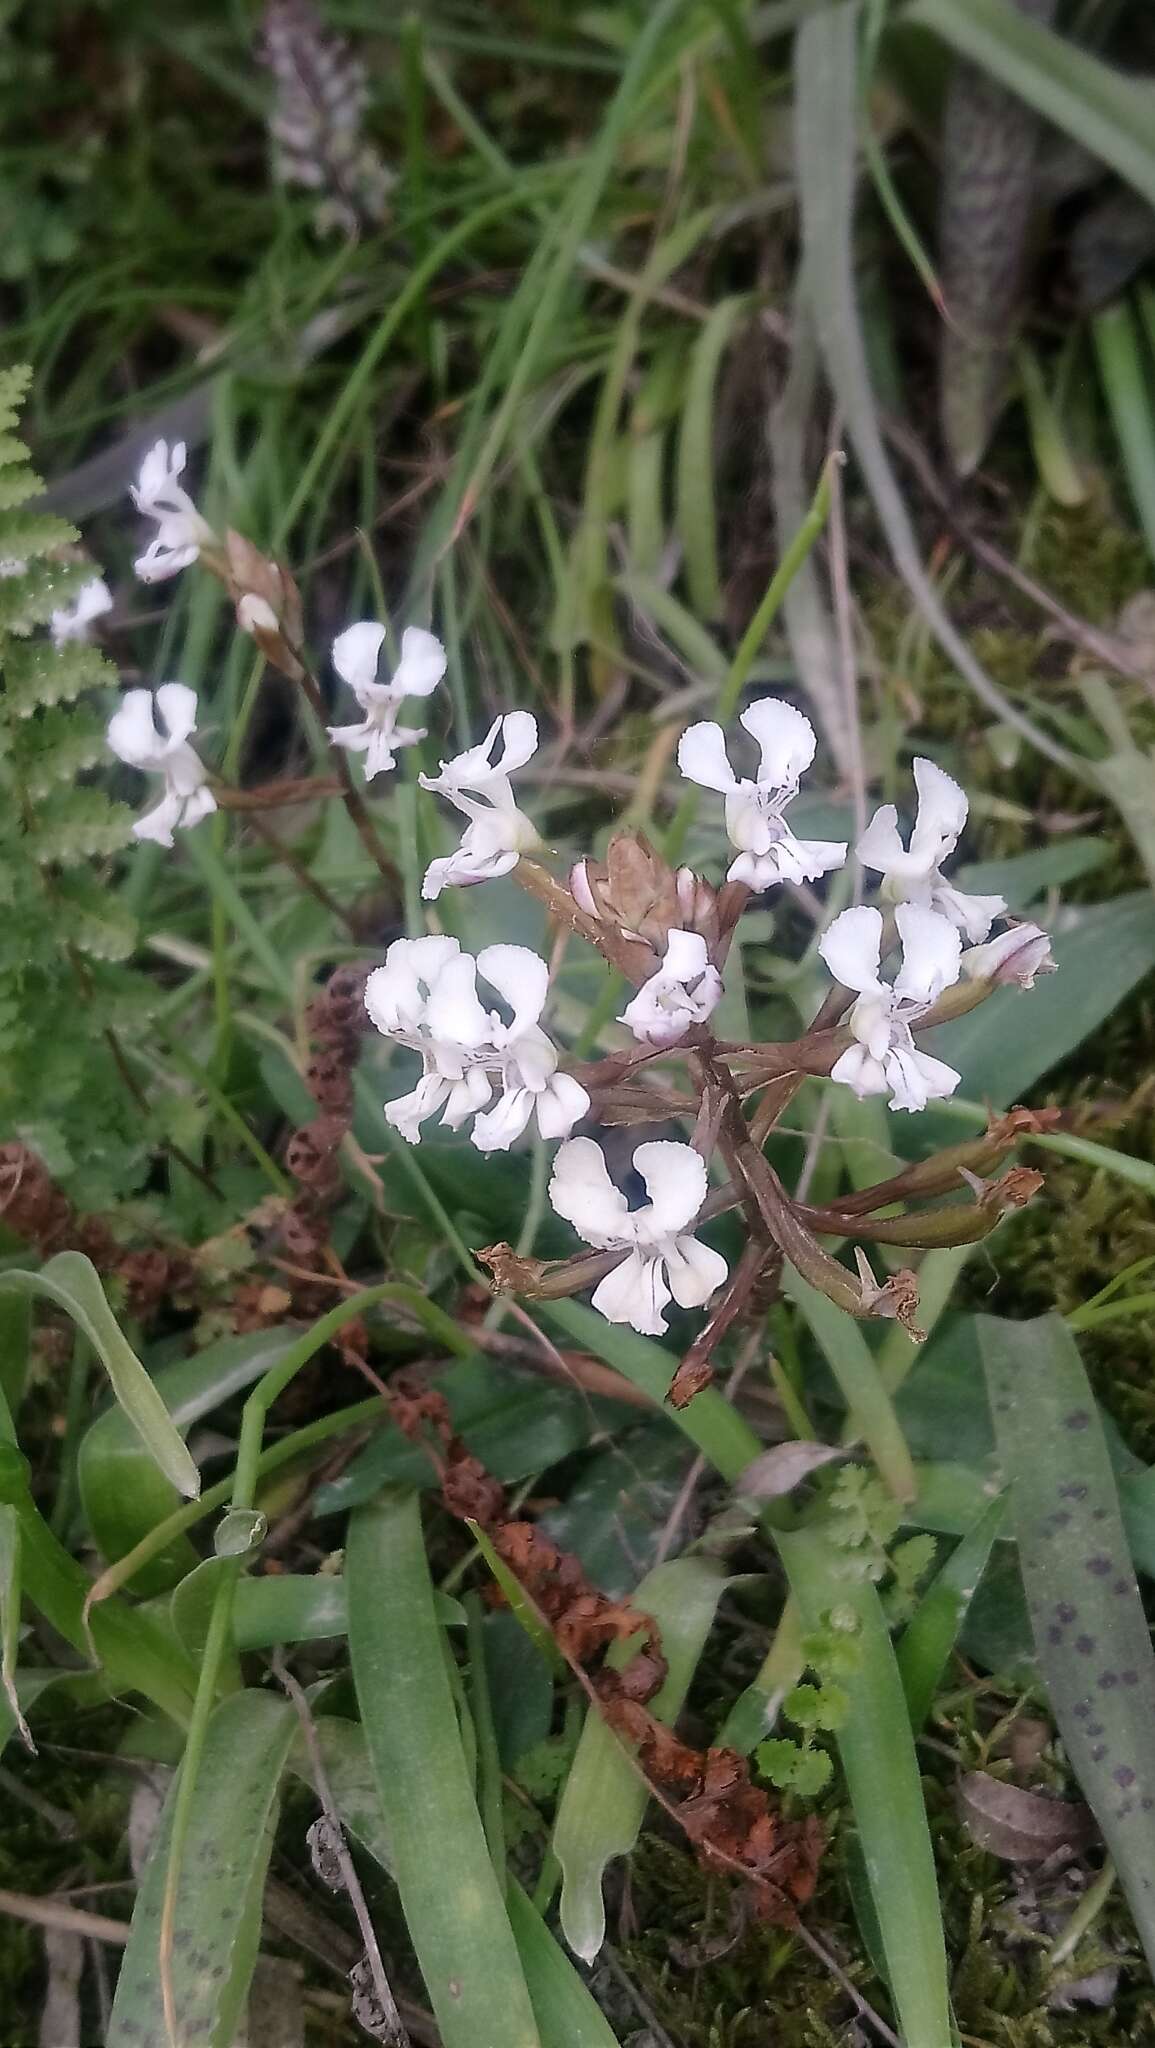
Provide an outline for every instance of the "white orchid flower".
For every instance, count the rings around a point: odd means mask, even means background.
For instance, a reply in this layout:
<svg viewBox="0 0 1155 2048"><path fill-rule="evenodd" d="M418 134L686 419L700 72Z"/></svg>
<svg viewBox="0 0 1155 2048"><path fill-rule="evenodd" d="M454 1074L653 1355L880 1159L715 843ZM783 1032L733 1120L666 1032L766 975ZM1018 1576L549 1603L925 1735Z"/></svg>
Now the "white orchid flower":
<svg viewBox="0 0 1155 2048"><path fill-rule="evenodd" d="M328 728L329 740L348 751L364 753L366 781L394 768L396 751L414 745L424 738L427 730L397 724L400 707L406 698L428 696L443 678L448 663L444 646L434 635L418 627L407 627L401 637L401 659L389 683L377 680L377 668L386 628L367 620L350 626L334 640L331 652L334 667L353 692L366 716L359 724Z"/></svg>
<svg viewBox="0 0 1155 2048"><path fill-rule="evenodd" d="M168 579L193 563L204 546L212 544L216 537L179 481L188 457L185 442L170 444L160 439L147 452L131 494L138 510L156 523L157 531L146 551L133 563L137 577L148 584Z"/></svg>
<svg viewBox="0 0 1155 2048"><path fill-rule="evenodd" d="M723 994L722 977L709 960L706 942L700 934L673 928L667 934L667 947L661 967L643 984L620 1017L639 1041L657 1046L674 1046L692 1026L706 1022Z"/></svg>
<svg viewBox="0 0 1155 2048"><path fill-rule="evenodd" d="M60 647L69 642L89 640L91 626L96 619L112 609L113 599L107 584L101 576L93 576L82 585L69 605L53 610L48 624L54 646Z"/></svg>
<svg viewBox="0 0 1155 2048"><path fill-rule="evenodd" d="M876 908L851 907L835 918L819 943L819 950L835 979L859 993L847 1022L856 1042L842 1054L831 1070L831 1079L848 1085L861 1098L889 1093L893 1109L924 1110L929 1100L951 1096L962 1077L952 1068L917 1048L910 1029L960 976L961 939L958 929L944 916L923 906L905 902L897 907L896 920L902 947L902 965L892 985L879 978L884 918Z"/></svg>
<svg viewBox="0 0 1155 2048"><path fill-rule="evenodd" d="M516 711L495 720L482 743L441 764L437 777L420 776L421 787L443 795L470 821L457 850L449 856L431 861L424 878L422 895L429 901L437 898L445 886L468 886L508 873L515 867L521 853L539 845L538 835L531 821L517 807L509 776L533 757L538 743L536 719L528 712Z"/></svg>
<svg viewBox="0 0 1155 2048"><path fill-rule="evenodd" d="M636 1148L632 1160L651 1200L632 1212L623 1193L612 1184L600 1146L588 1138L575 1138L561 1145L556 1156L548 1194L555 1211L572 1225L587 1244L599 1249L621 1249L629 1255L602 1280L591 1298L593 1306L611 1322L629 1324L644 1335L661 1335L667 1326L662 1312L672 1299L684 1308L701 1307L727 1278L727 1263L718 1253L697 1241L690 1231L708 1191L706 1168L702 1157L688 1144L661 1140Z"/></svg>
<svg viewBox="0 0 1155 2048"><path fill-rule="evenodd" d="M535 1116L543 1138L565 1136L589 1109L589 1095L572 1077L558 1073L558 1052L538 1023L548 991L548 967L531 949L504 944L486 948L476 957L462 951L456 938L442 936L396 941L387 952L385 964L369 975L364 998L370 1019L383 1034L421 1053L423 1076L414 1091L385 1105L386 1120L411 1144L419 1141L421 1124L439 1111L446 1126L455 1130L473 1115L472 1141L480 1151L507 1150ZM510 1021L481 1003L476 985L479 972L512 1012Z"/></svg>
<svg viewBox="0 0 1155 2048"><path fill-rule="evenodd" d="M883 874L882 892L890 901L919 903L946 916L973 945L986 938L994 918L1007 910L1003 897L971 895L954 889L941 874L941 863L954 852L968 817L969 803L964 791L953 778L929 759L918 757L912 762L918 800L915 819L908 846L904 846L898 827L898 813L894 804L878 807L856 846L856 855L865 866Z"/></svg>
<svg viewBox="0 0 1155 2048"><path fill-rule="evenodd" d="M1014 985L1024 989L1032 989L1037 975L1056 972L1056 964L1052 956L1050 935L1032 922L1022 922L1011 926L986 943L972 947L962 953L961 974L971 980L990 979L999 984Z"/></svg>
<svg viewBox="0 0 1155 2048"><path fill-rule="evenodd" d="M734 775L721 726L707 720L689 727L681 736L677 759L683 777L725 795L726 829L738 853L727 877L760 892L782 882L809 882L841 866L846 859L846 842L802 841L791 832L782 814L798 790L800 779L813 760L817 743L813 726L805 716L784 700L765 698L750 705L739 721L759 745L759 774L753 779Z"/></svg>
<svg viewBox="0 0 1155 2048"><path fill-rule="evenodd" d="M180 683L166 683L154 692L138 688L126 692L106 731L107 744L116 757L135 768L164 776L164 794L158 806L133 823L133 837L172 847L174 829L188 829L218 808L206 781L206 770L189 741L196 728L198 694Z"/></svg>

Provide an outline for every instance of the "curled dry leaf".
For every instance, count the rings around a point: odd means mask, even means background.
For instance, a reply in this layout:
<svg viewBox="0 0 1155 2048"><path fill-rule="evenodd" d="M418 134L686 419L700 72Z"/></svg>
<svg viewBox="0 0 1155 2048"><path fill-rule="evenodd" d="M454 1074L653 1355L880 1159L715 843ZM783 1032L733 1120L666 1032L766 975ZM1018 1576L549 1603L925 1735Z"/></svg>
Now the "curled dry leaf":
<svg viewBox="0 0 1155 2048"><path fill-rule="evenodd" d="M983 1771L966 1773L958 1784L958 1800L961 1817L978 1846L1006 1861L1018 1863L1040 1863L1060 1851L1074 1855L1097 1839L1095 1820L1088 1806L1016 1787Z"/></svg>
<svg viewBox="0 0 1155 2048"><path fill-rule="evenodd" d="M846 1447L796 1440L774 1446L752 1461L736 1479L734 1492L741 1497L758 1501L780 1498L790 1493L814 1471L831 1462L843 1459L849 1454Z"/></svg>

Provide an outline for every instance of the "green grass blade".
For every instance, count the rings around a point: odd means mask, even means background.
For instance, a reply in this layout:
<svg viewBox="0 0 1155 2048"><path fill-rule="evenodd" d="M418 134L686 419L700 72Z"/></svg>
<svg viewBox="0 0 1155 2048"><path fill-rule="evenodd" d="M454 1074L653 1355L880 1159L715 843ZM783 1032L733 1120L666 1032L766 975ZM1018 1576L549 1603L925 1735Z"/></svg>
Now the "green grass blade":
<svg viewBox="0 0 1155 2048"><path fill-rule="evenodd" d="M857 1322L788 1265L784 1266L782 1289L798 1308L834 1374L848 1407L847 1428L863 1439L889 1488L900 1501L913 1501L918 1491L916 1474L902 1428L875 1359Z"/></svg>
<svg viewBox="0 0 1155 2048"><path fill-rule="evenodd" d="M1050 1316L1022 1323L979 1317L980 1343L1001 1464L1011 1489L1011 1516L1039 1663L1065 1749L1119 1872L1150 1967L1155 1967L1155 1811L1149 1791L1155 1780L1155 1730L1150 1709L1155 1693L1155 1657L1131 1560L1109 1454L1079 1350L1061 1318Z"/></svg>
<svg viewBox="0 0 1155 2048"><path fill-rule="evenodd" d="M230 2048L241 2016L258 1948L264 1880L272 1847L279 1783L298 1723L288 1703L272 1695L246 1690L221 1704L210 1724L176 1897L171 1970L172 2002L181 2048ZM169 2039L159 1961L161 1913L168 1867L168 1838L176 1790L174 1783L139 1893L108 2032L108 2048L163 2048Z"/></svg>
<svg viewBox="0 0 1155 2048"><path fill-rule="evenodd" d="M611 1366L644 1391L724 1477L733 1482L763 1448L759 1439L716 1388L705 1388L686 1409L676 1410L662 1406L677 1361L672 1355L650 1339L624 1327L607 1323L595 1310L570 1299L536 1302L534 1313Z"/></svg>
<svg viewBox="0 0 1155 2048"><path fill-rule="evenodd" d="M200 1489L200 1475L154 1384L119 1328L105 1297L96 1269L82 1253L64 1250L48 1261L39 1274L12 1268L0 1275L0 1288L47 1299L64 1311L91 1342L107 1373L114 1396L160 1472L186 1497L196 1496Z"/></svg>
<svg viewBox="0 0 1155 2048"><path fill-rule="evenodd" d="M717 619L721 608L721 584L717 552L717 520L714 482L715 460L715 395L722 362L739 322L751 303L746 295L734 295L716 303L692 348L678 446L676 481L677 526L684 552L687 583L694 611L703 619Z"/></svg>
<svg viewBox="0 0 1155 2048"><path fill-rule="evenodd" d="M559 1911L562 1929L570 1948L588 1964L599 1954L605 1938L605 1912L601 1886L606 1863L633 1850L648 1799L647 1787L623 1745L591 1705L558 1808L551 1847L564 1873ZM680 1711L726 1582L722 1567L710 1558L682 1557L655 1567L631 1594L632 1605L656 1620L669 1670L649 1709L659 1720L671 1726ZM613 1668L626 1669L641 1645L628 1639L612 1647L606 1660Z"/></svg>
<svg viewBox="0 0 1155 2048"><path fill-rule="evenodd" d="M16 1683L16 1671L20 1626L22 1537L20 1520L14 1505L0 1505L0 1716L14 1724L29 1750L35 1748L20 1706Z"/></svg>
<svg viewBox="0 0 1155 2048"><path fill-rule="evenodd" d="M1096 314L1091 325L1102 385L1132 497L1151 554L1155 557L1155 424L1150 381L1145 372L1134 313L1128 300L1120 300Z"/></svg>
<svg viewBox="0 0 1155 2048"><path fill-rule="evenodd" d="M510 1883L508 1902L509 1915L542 2041L550 2048L618 2048L618 2039L589 1990L516 1880Z"/></svg>
<svg viewBox="0 0 1155 2048"><path fill-rule="evenodd" d="M351 1517L346 1562L350 1646L354 1678L403 1911L446 2048L542 2048L525 1979L477 1808L461 1741L422 1536L419 1499L415 1493L389 1489L378 1503L360 1509Z"/></svg>
<svg viewBox="0 0 1155 2048"><path fill-rule="evenodd" d="M1147 80L1130 79L1084 49L1027 19L1004 0L917 0L905 10L904 21L933 30L961 54L981 66L1053 124L1113 168L1155 206L1155 87Z"/></svg>
<svg viewBox="0 0 1155 2048"><path fill-rule="evenodd" d="M845 1681L851 1706L836 1738L854 1813L902 2037L908 2048L952 2048L946 1958L933 1852L912 1733L901 1680L879 1598L872 1583L847 1580L844 1557L830 1547L817 1529L774 1535L807 1632L818 1631L832 1607L851 1607L856 1615L861 1656L856 1673Z"/></svg>
<svg viewBox="0 0 1155 2048"><path fill-rule="evenodd" d="M976 1523L961 1540L922 1596L895 1650L913 1730L917 1733L925 1723L938 1687L1007 1512L1005 1497L995 1499Z"/></svg>

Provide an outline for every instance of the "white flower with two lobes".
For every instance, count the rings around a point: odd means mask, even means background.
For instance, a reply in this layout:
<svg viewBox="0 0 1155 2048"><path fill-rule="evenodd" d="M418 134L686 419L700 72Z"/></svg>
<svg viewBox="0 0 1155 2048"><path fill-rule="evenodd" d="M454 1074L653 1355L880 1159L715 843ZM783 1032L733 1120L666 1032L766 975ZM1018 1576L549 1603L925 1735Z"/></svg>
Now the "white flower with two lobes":
<svg viewBox="0 0 1155 2048"><path fill-rule="evenodd" d="M165 792L156 807L135 821L132 836L171 848L174 830L191 828L218 808L207 782L206 770L189 741L196 730L197 692L179 683L166 683L153 692L142 688L126 692L105 733L107 743L114 755L126 764L163 778Z"/></svg>
<svg viewBox="0 0 1155 2048"><path fill-rule="evenodd" d="M558 1052L539 1022L548 994L548 966L530 948L499 944L484 948L474 959L449 935L394 941L382 966L369 975L364 996L367 1011L378 1031L421 1054L423 1071L415 1090L385 1105L386 1120L410 1143L418 1143L423 1122L440 1112L442 1123L457 1130L472 1116L471 1142L481 1151L508 1150L535 1116L542 1138L564 1137L590 1108L589 1094L574 1078L558 1071ZM479 976L494 992L510 1015L484 1005L476 989Z"/></svg>
<svg viewBox="0 0 1155 2048"><path fill-rule="evenodd" d="M327 728L330 741L345 750L363 754L366 781L393 769L398 751L416 744L426 736L426 730L398 724L398 716L404 700L429 696L443 678L448 663L445 648L434 635L419 627L407 627L402 634L400 660L390 681L378 680L378 665L385 634L384 625L364 620L349 627L334 640L331 651L334 668L352 691L365 716L355 724Z"/></svg>
<svg viewBox="0 0 1155 2048"><path fill-rule="evenodd" d="M911 1028L960 977L961 934L946 916L919 904L902 903L895 914L902 951L901 966L892 984L881 980L881 952L884 924L880 911L869 907L853 907L836 916L819 943L819 951L835 979L858 993L847 1022L854 1041L832 1067L831 1079L848 1085L860 1098L889 1094L892 1108L919 1112L930 1100L950 1097L962 1078L954 1068L922 1051L914 1042Z"/></svg>
<svg viewBox="0 0 1155 2048"><path fill-rule="evenodd" d="M187 451L184 441L170 445L162 439L152 446L145 457L131 494L138 510L157 524L154 539L133 565L139 579L149 584L169 579L193 563L204 547L214 544L216 537L179 481L187 461Z"/></svg>
<svg viewBox="0 0 1155 2048"><path fill-rule="evenodd" d="M539 845L538 834L530 819L517 807L510 776L534 757L538 742L537 723L532 713L518 710L495 719L483 741L448 761L442 761L437 776L420 776L421 787L444 796L469 822L455 853L431 862L423 879L423 897L434 901L445 886L469 886L512 872L522 853Z"/></svg>
<svg viewBox="0 0 1155 2048"><path fill-rule="evenodd" d="M954 852L968 817L969 803L964 791L953 778L929 759L918 757L912 762L918 802L909 844L904 844L898 828L898 813L894 804L878 807L855 847L856 855L865 866L882 874L882 895L891 901L920 904L942 914L963 933L972 947L986 938L994 918L1007 911L1003 897L967 894L954 888L941 873L941 863Z"/></svg>
<svg viewBox="0 0 1155 2048"><path fill-rule="evenodd" d="M728 1276L726 1260L691 1234L707 1193L707 1174L704 1160L688 1143L656 1141L638 1146L632 1162L650 1197L645 1205L632 1211L623 1193L611 1181L602 1149L589 1138L574 1138L559 1147L549 1188L551 1205L591 1247L601 1250L620 1249L628 1255L597 1285L591 1304L610 1322L628 1324L644 1335L661 1335L667 1327L664 1312L671 1300L684 1308L702 1307Z"/></svg>
<svg viewBox="0 0 1155 2048"><path fill-rule="evenodd" d="M752 703L739 721L759 746L759 763L757 777L737 777L729 760L723 728L708 720L688 727L678 744L678 765L685 778L724 795L726 830L739 855L728 870L728 878L759 892L783 882L809 882L844 865L847 843L797 839L787 824L783 813L798 791L800 779L813 760L817 743L814 727L804 715L784 700L765 698Z"/></svg>

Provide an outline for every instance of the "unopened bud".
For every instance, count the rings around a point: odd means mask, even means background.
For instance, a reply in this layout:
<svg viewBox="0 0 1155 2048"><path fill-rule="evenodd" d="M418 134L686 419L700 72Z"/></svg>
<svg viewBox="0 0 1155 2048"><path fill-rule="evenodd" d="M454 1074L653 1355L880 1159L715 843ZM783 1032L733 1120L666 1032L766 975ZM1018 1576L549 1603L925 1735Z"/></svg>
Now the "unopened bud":
<svg viewBox="0 0 1155 2048"><path fill-rule="evenodd" d="M583 859L574 864L569 876L569 887L575 901L580 909L588 915L595 918L599 916L598 907L590 887L587 871L587 862Z"/></svg>
<svg viewBox="0 0 1155 2048"><path fill-rule="evenodd" d="M1036 975L1055 972L1049 935L1035 923L1022 923L1010 927L995 938L964 952L961 964L963 976L971 980L989 980L998 985L1007 984L1026 989L1033 988Z"/></svg>

